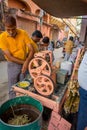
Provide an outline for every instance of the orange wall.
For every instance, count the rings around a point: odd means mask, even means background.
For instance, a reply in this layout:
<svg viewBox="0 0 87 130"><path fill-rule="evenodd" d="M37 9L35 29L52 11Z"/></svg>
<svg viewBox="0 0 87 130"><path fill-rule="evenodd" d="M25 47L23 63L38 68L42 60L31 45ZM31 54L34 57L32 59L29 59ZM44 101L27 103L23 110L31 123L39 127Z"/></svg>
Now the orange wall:
<svg viewBox="0 0 87 130"><path fill-rule="evenodd" d="M50 27L45 25L45 24L40 27L39 23L37 26L37 28L39 31L40 29L44 37L45 36L50 36Z"/></svg>
<svg viewBox="0 0 87 130"><path fill-rule="evenodd" d="M38 23L36 25L35 23L35 28L41 30L42 34L45 36L50 36L50 32L51 26L47 25L48 24L43 24L41 28L40 27L39 18L36 18L36 17L23 14L21 13L23 12L18 11L17 13L17 17L18 16L22 18L23 17L25 19L27 19L27 20L24 21L29 22L27 21L28 20L30 20L29 24L31 24L31 30L32 32L34 28L31 23L31 22L32 22L33 22L34 21ZM8 0L8 6L12 8L14 7L20 9L26 8L23 6L23 3L18 1L19 0ZM37 10L41 10L40 9L36 4L31 1L33 0L26 0L26 4L29 6L29 11L30 9L31 13L35 14ZM19 23L21 22L21 24L23 24L23 27L23 29L27 30L26 29L26 25L25 24L27 24L26 22L24 25L19 19L20 22ZM47 17L47 22L49 25L49 21L50 15L47 14L48 19ZM20 26L22 27L22 25Z"/></svg>
<svg viewBox="0 0 87 130"><path fill-rule="evenodd" d="M40 9L36 4L31 1L33 0L28 0L26 1L31 8L31 12L35 14L36 10L39 9Z"/></svg>
<svg viewBox="0 0 87 130"><path fill-rule="evenodd" d="M26 6L26 10L30 10L31 9L27 7L25 3L21 2L20 2L17 0L13 1L15 0L8 0L8 6L12 8L21 9L25 8Z"/></svg>

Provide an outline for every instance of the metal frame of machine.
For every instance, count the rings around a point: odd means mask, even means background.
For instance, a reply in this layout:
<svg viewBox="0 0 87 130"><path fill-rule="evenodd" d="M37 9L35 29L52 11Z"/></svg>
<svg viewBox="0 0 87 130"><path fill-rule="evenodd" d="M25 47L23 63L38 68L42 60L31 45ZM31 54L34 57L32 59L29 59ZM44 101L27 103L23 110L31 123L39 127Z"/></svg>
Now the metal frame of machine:
<svg viewBox="0 0 87 130"><path fill-rule="evenodd" d="M51 118L49 123L48 130L70 130L71 126L71 124L63 118L61 117L61 113L62 107L66 97L67 89L66 87L61 97L61 100L59 96L57 96L54 94L53 93L55 87L56 81L56 67L53 67L52 64L52 52L50 51L42 51L44 52L40 52L36 54L35 53L34 59L32 59L29 65L29 70L30 74L32 77L34 81L34 87L36 91L37 89L37 93L33 92L33 89L27 90L25 90L16 86L13 86L13 90L15 91L17 96L26 95L28 95L40 101L42 104L44 106L51 109L52 111ZM47 62L46 56L50 57L49 58ZM39 84L39 89L38 87ZM38 81L39 79L39 83ZM48 90L47 88L48 86ZM44 74L46 75L43 75Z"/></svg>

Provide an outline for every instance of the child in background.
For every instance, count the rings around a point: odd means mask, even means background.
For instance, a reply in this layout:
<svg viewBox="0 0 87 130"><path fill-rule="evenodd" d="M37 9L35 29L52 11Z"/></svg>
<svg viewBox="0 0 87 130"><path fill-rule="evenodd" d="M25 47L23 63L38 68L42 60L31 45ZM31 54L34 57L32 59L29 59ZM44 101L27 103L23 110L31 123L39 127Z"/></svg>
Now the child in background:
<svg viewBox="0 0 87 130"><path fill-rule="evenodd" d="M53 52L54 48L53 44L50 40L49 37L44 37L42 40L42 44L41 44L43 52L44 51L48 50ZM53 61L54 59L54 54L53 56Z"/></svg>
<svg viewBox="0 0 87 130"><path fill-rule="evenodd" d="M42 50L46 51L45 50L53 51L54 49L53 43L50 41L49 37L44 37L42 40L42 45L41 43L42 49Z"/></svg>

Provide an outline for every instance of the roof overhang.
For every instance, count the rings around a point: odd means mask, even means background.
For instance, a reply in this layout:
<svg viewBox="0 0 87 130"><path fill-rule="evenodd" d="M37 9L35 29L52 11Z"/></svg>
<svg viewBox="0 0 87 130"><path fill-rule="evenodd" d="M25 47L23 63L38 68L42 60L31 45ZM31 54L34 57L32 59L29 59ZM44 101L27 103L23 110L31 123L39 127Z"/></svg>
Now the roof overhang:
<svg viewBox="0 0 87 130"><path fill-rule="evenodd" d="M56 17L66 18L74 16L78 16L87 15L87 0L42 0L44 1L40 0L33 0L37 5L45 11L52 15Z"/></svg>

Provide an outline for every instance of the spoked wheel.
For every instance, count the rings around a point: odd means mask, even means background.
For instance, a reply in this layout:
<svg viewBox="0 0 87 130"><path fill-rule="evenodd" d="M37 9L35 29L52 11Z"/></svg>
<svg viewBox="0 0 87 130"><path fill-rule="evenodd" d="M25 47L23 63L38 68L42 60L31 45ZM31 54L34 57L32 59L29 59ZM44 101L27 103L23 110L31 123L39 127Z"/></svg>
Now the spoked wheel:
<svg viewBox="0 0 87 130"><path fill-rule="evenodd" d="M44 96L48 96L52 94L54 89L54 84L52 80L47 76L43 75L41 75L37 77L34 79L34 86L35 88L38 92L39 93Z"/></svg>
<svg viewBox="0 0 87 130"><path fill-rule="evenodd" d="M51 68L49 64L50 63L46 63L48 62L42 58L37 57L37 58L32 59L29 64L29 68L30 76L31 74L32 78L36 78L38 76L43 74L49 76L51 75Z"/></svg>

